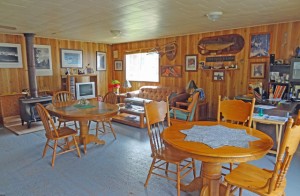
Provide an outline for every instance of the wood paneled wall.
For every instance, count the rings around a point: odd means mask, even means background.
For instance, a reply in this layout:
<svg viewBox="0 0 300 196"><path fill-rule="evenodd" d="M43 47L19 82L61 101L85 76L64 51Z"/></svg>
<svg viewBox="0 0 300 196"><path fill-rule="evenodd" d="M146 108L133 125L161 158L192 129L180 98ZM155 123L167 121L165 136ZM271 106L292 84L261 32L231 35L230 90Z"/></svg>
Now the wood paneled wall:
<svg viewBox="0 0 300 196"><path fill-rule="evenodd" d="M39 91L54 91L61 90L62 87L61 82L61 74L65 73L64 69L61 69L60 48L69 49L83 50L83 67L89 64L93 67L98 76L98 94L104 95L107 92L108 86L107 82L109 77L110 79L112 73L111 56L111 46L104 44L67 40L62 40L46 38L36 37L34 44L43 45L51 45L53 76L37 76L38 88ZM0 95L19 93L21 93L22 89L29 87L28 80L28 72L26 54L25 40L23 35L16 35L0 34L0 43L10 43L21 44L23 63L23 68L0 68ZM96 71L96 51L101 51L107 53L107 71Z"/></svg>
<svg viewBox="0 0 300 196"><path fill-rule="evenodd" d="M216 118L217 98L218 94L232 98L237 95L246 94L248 82L257 81L262 81L266 90L268 78L262 79L250 79L250 71L249 67L251 62L267 62L267 74L269 69L269 58L249 59L249 46L250 34L264 32L271 32L271 48L270 53L274 53L277 59L290 59L294 54L295 47L300 46L300 21L292 22L228 30L207 33L195 34L128 43L110 45L88 42L84 42L69 40L64 40L36 37L35 44L50 45L52 52L53 76L38 76L37 78L39 91L47 91L45 90L55 91L61 89L61 75L63 72L60 66L60 48L83 50L83 65L91 64L98 76L98 94L104 95L108 90L108 84L112 79L116 79L122 82L125 80L125 73L126 65L124 59L126 51L139 50L145 48L151 48L164 45L171 42L175 41L178 47L176 58L170 62L164 54L160 59L160 65L183 65L183 76L180 78L172 78L160 77L160 83L133 82L131 90L135 90L144 85L180 86L184 87L189 80L193 79L197 85L205 90L206 96L209 103L209 118ZM207 56L199 55L197 48L198 42L201 38L228 34L239 34L244 37L245 45L243 49L235 55L239 70L225 71L225 82L212 82L212 71L208 70L199 70L196 72L185 72L185 56L191 54L198 54L198 61L204 61ZM28 88L28 73L25 49L25 40L23 35L16 35L0 34L0 43L18 43L22 45L23 68L12 68L8 69L0 68L0 95L20 93L22 89ZM96 71L96 51L102 51L107 53L107 71ZM123 60L123 71L114 71L113 64L114 60ZM118 59L113 59L113 51L118 51ZM121 92L126 91L121 88Z"/></svg>
<svg viewBox="0 0 300 196"><path fill-rule="evenodd" d="M217 102L217 96L220 95L232 98L237 95L247 94L247 87L249 82L259 81L263 82L263 86L267 91L268 74L265 79L250 79L250 62L267 62L266 74L269 70L269 58L261 58L249 59L250 39L250 34L269 32L271 35L271 48L270 53L275 55L276 59L289 59L294 55L294 51L297 46L300 46L300 21L296 22L292 22L268 25L244 28L214 32L180 36L151 40L120 44L114 44L112 47L112 51L118 51L118 59L112 59L115 60L124 60L125 52L159 46L175 41L178 47L176 58L170 62L164 54L160 59L160 66L167 65L183 65L183 76L180 78L174 78L160 77L160 83L131 82L133 87L131 90L135 90L144 85L180 86L185 86L189 80L194 80L198 87L204 88L209 105L209 118L216 118ZM245 42L244 48L239 53L235 54L236 62L238 66L238 70L225 71L225 82L220 82L212 81L212 70L199 70L196 72L185 72L185 56L191 54L198 54L198 61L205 61L206 56L199 54L197 49L198 41L205 37L208 37L227 34L239 34L244 38ZM113 71L113 78L121 81L125 81L125 74L126 64L124 63L123 71Z"/></svg>

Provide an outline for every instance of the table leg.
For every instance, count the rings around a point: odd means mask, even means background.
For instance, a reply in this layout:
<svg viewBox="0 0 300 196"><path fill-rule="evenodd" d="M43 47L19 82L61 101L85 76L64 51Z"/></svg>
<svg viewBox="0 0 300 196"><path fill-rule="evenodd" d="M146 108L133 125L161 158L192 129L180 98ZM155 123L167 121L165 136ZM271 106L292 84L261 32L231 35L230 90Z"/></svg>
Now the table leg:
<svg viewBox="0 0 300 196"><path fill-rule="evenodd" d="M146 116L142 113L141 115L140 113L140 128L144 128L144 117Z"/></svg>
<svg viewBox="0 0 300 196"><path fill-rule="evenodd" d="M80 145L84 145L84 152L86 155L87 151L87 147L86 149L87 144L91 143L92 142L99 144L105 144L105 141L103 140L101 140L97 137L95 135L89 134L88 123L88 121L86 120L79 122L80 126L80 135L75 138L79 146ZM72 140L69 145L72 146L76 145L75 144L73 140Z"/></svg>
<svg viewBox="0 0 300 196"><path fill-rule="evenodd" d="M206 162L202 162L202 167L201 176L196 178L188 185L181 185L181 190L185 191L190 192L197 190L201 190L200 195L203 196L214 196L225 195L226 190L226 186L222 184L221 183L221 176L222 164L220 163Z"/></svg>

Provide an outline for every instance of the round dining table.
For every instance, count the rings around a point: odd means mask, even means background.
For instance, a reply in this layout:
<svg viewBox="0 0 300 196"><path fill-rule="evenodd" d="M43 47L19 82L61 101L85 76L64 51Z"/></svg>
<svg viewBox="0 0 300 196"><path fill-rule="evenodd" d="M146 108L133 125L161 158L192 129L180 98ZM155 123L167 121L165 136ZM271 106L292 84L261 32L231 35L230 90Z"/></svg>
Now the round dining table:
<svg viewBox="0 0 300 196"><path fill-rule="evenodd" d="M89 133L88 122L92 120L100 120L110 118L117 114L119 110L119 106L115 104L111 104L98 101L95 99L91 99L85 104L80 104L80 101L76 100L68 102L63 102L52 104L47 105L46 108L49 112L51 114L60 118L63 118L72 121L79 121L80 127L80 134L76 138L77 143L84 146L84 152L86 155L87 151L86 145L93 142L99 144L105 144L105 141L100 139L94 135ZM71 141L69 145L71 146L74 145L74 141Z"/></svg>
<svg viewBox="0 0 300 196"><path fill-rule="evenodd" d="M189 185L181 185L181 190L191 192L197 190L201 190L200 195L208 195L212 196L225 195L226 190L226 186L222 183L221 179L222 171L221 173L223 163L233 163L246 162L259 159L266 155L273 145L273 140L266 134L258 130L240 125L223 122L203 121L197 121L193 122L188 122L178 123L165 129L162 134L162 137L166 145L187 153L189 157L202 161L201 171L200 176L195 178ZM192 128L194 125L207 126L222 125L228 128L241 129L245 130L248 135L256 137L258 140L249 142L248 148L229 146L224 146L214 149L203 143L197 142L185 141L186 135L180 131ZM223 137L220 135L216 137Z"/></svg>

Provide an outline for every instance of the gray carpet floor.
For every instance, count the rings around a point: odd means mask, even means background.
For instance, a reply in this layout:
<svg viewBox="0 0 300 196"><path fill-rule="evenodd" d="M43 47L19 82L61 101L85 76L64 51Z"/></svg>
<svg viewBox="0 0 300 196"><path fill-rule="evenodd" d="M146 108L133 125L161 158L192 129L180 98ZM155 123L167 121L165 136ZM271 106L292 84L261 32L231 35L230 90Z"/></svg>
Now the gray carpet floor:
<svg viewBox="0 0 300 196"><path fill-rule="evenodd" d="M114 139L112 134L107 134L102 137L107 143L103 145L88 144L87 154L82 153L81 159L74 153L69 153L58 156L56 160L54 169L50 166L52 155L50 149L45 158L41 157L43 148L46 140L43 131L17 136L5 128L0 128L0 195L12 196L25 195L37 196L46 195L70 195L74 196L97 195L176 195L175 183L155 176L151 177L147 189L143 186L152 160L150 156L150 146L147 135L147 130L135 128L117 123L112 123L117 133L117 140ZM300 190L300 152L298 148L298 152L292 162L287 179L286 195L289 196L299 195L298 190ZM271 156L266 156L265 158L253 162L253 164L270 169L274 166L275 157ZM181 192L181 195L199 195L198 191L190 193ZM192 174L186 178L184 182L189 182L192 178ZM245 191L244 195L254 195Z"/></svg>

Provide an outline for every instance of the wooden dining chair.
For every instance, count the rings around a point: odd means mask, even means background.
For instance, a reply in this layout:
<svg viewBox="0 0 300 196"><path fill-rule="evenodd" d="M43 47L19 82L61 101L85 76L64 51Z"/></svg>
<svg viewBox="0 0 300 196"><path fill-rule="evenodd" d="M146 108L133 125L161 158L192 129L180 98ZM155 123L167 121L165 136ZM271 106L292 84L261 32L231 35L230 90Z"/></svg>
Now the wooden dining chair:
<svg viewBox="0 0 300 196"><path fill-rule="evenodd" d="M193 94L192 98L192 102L189 104L187 109L184 109L175 107L171 107L170 114L170 118L173 118L175 122L182 121L193 121L195 113L195 112L197 105L199 96L199 92L197 92Z"/></svg>
<svg viewBox="0 0 300 196"><path fill-rule="evenodd" d="M55 93L52 98L52 102L53 104L57 103L64 102L74 101L75 99L74 95L72 94L68 91L59 91ZM66 123L71 121L68 120L60 117L58 119L59 122L58 127L59 129L62 123L63 123L65 127L66 125ZM74 125L76 130L78 130L77 124L75 120L74 122Z"/></svg>
<svg viewBox="0 0 300 196"><path fill-rule="evenodd" d="M254 109L255 103L255 98L252 99L252 102L245 102L241 100L221 100L221 96L219 94L218 99L218 104L217 121L219 122L224 121L230 123L236 124L240 124L244 126L251 127L252 121L252 117ZM231 171L233 166L232 162L229 167L225 166L222 166L223 169ZM221 174L225 175L224 173Z"/></svg>
<svg viewBox="0 0 300 196"><path fill-rule="evenodd" d="M298 113L296 117L295 118L295 122L294 120L295 125L300 125L300 110L298 110Z"/></svg>
<svg viewBox="0 0 300 196"><path fill-rule="evenodd" d="M56 156L64 153L72 151L77 150L78 156L81 157L80 151L77 143L75 137L77 135L77 131L67 127L56 128L54 124L54 122L52 118L49 114L48 112L42 104L38 103L36 105L36 109L43 123L46 133L45 135L47 139L46 143L44 148L42 157L44 157L48 148L49 147L53 149L52 162L52 167L54 167ZM75 145L75 148L70 148L69 141L69 137L72 137ZM64 140L65 141L64 146L63 146L57 142L60 140ZM58 146L61 150L63 150L58 153L56 152ZM54 141L54 145L52 146L50 145L50 141Z"/></svg>
<svg viewBox="0 0 300 196"><path fill-rule="evenodd" d="M115 139L116 139L116 134L113 127L111 121L113 120L110 118L104 118L106 119L97 120L93 120L93 122L96 122L96 135L98 138L98 132L101 132L103 134L107 133L106 128L106 127L110 128L110 129L113 134ZM103 102L113 104L117 104L117 95L113 92L110 92L106 93L103 99ZM99 125L101 122L102 126L102 130ZM89 128L90 126L91 120L89 123Z"/></svg>
<svg viewBox="0 0 300 196"><path fill-rule="evenodd" d="M148 175L144 186L147 187L150 178L152 174L177 182L177 195L180 195L180 181L187 175L192 171L195 178L196 172L195 161L191 158L189 159L187 155L170 147L166 147L161 137L161 133L165 128L170 126L169 108L168 103L163 101L159 102L154 101L149 103L144 103L148 132L152 154L151 155L153 159L152 163L150 167ZM169 164L176 164L176 171L169 169ZM168 173L176 174L176 178L169 177ZM165 175L164 175L156 171L161 171L165 171Z"/></svg>
<svg viewBox="0 0 300 196"><path fill-rule="evenodd" d="M260 195L285 195L284 191L286 186L286 175L288 171L290 164L299 144L300 138L300 126L295 124L292 128L293 123L293 119L291 117L287 123L284 136L280 148L279 154L274 169L272 170L263 169L247 163L242 163L237 166L237 168L233 169L230 174L225 176L225 180L227 183L227 188L226 195L231 195L238 187L241 195L242 193L242 188Z"/></svg>

